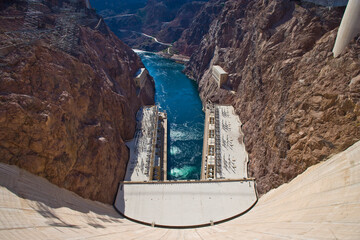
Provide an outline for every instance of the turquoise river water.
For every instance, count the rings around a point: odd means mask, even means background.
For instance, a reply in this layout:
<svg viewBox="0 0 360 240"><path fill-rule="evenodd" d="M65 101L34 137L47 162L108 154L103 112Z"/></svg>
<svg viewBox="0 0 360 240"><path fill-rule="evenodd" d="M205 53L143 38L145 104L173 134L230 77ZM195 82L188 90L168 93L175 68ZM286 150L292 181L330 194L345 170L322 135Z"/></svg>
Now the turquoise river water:
<svg viewBox="0 0 360 240"><path fill-rule="evenodd" d="M184 66L164 58L152 53L139 51L138 53L150 74L154 78L155 84L155 101L161 111L166 111L168 116L168 179L200 179L201 161L203 140L204 116L202 109L202 104L197 91L197 84L182 73Z"/></svg>

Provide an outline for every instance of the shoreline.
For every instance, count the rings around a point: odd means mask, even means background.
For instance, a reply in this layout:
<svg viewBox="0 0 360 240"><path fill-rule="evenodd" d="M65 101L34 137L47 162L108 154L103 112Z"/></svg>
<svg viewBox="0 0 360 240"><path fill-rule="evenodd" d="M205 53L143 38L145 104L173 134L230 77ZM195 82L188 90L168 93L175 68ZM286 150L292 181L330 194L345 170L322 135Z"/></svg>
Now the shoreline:
<svg viewBox="0 0 360 240"><path fill-rule="evenodd" d="M155 52L147 51L139 49L131 49L136 53L152 53L158 55L162 57L184 65L185 64L190 60L190 59L191 58L184 55L176 54L172 54L161 52L163 51Z"/></svg>
<svg viewBox="0 0 360 240"><path fill-rule="evenodd" d="M156 52L156 54L161 56L167 59L169 59L181 64L186 64L188 61L189 63L190 57L184 55L178 54L172 54L166 53L159 51L161 52Z"/></svg>

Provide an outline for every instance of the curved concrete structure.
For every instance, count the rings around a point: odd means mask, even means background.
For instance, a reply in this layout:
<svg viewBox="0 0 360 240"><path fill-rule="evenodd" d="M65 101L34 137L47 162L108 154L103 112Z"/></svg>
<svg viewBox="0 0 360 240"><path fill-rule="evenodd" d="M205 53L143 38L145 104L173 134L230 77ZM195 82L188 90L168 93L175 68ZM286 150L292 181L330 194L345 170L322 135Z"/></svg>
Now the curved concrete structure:
<svg viewBox="0 0 360 240"><path fill-rule="evenodd" d="M224 180L218 181L215 180L211 181L193 181L139 182L121 182L114 205L117 210L125 216L131 219L154 226L179 227L189 227L209 225L229 219L239 215L249 210L257 201L257 197L253 180Z"/></svg>
<svg viewBox="0 0 360 240"><path fill-rule="evenodd" d="M342 51L346 48L349 43L356 35L360 33L360 1L358 0L349 0L348 4L344 13L338 32L333 50L334 57L336 57L340 55Z"/></svg>
<svg viewBox="0 0 360 240"><path fill-rule="evenodd" d="M32 175L14 166L0 164L0 239L148 239L187 239L191 240L210 239L334 239L360 239L360 141L345 151L320 164L313 166L289 183L271 191L260 198L256 206L246 214L230 221L213 226L193 229L175 229L155 228L135 223L123 218L110 206L83 199L68 191L58 188L42 178Z"/></svg>

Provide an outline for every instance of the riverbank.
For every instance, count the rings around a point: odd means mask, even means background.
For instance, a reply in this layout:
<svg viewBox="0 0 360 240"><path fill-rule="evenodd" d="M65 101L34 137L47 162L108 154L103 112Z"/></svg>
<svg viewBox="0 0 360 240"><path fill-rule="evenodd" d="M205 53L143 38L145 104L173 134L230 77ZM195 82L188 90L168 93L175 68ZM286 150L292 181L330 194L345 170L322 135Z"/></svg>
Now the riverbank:
<svg viewBox="0 0 360 240"><path fill-rule="evenodd" d="M190 58L184 55L177 54L173 54L161 51L162 52L158 52L155 54L159 54L158 55L167 59L169 59L181 64L183 64L187 63L190 59Z"/></svg>
<svg viewBox="0 0 360 240"><path fill-rule="evenodd" d="M177 54L173 54L161 51L157 52L154 52L137 49L132 49L134 52L139 53L150 53L155 54L166 59L172 60L173 61L177 63L184 64L186 64L190 59L190 58L184 55Z"/></svg>

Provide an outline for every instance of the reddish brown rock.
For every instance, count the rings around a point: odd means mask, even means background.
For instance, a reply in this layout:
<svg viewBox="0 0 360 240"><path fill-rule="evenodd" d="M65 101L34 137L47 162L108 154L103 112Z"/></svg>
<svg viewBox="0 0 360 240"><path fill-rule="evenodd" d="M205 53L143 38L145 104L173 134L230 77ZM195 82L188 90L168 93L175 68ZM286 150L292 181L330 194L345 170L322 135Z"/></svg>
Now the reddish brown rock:
<svg viewBox="0 0 360 240"><path fill-rule="evenodd" d="M191 1L181 6L173 20L163 25L162 29L156 34L157 38L164 42L169 42L171 43L179 39L185 29L187 29L192 22L194 18L201 8L201 7L206 3L202 1L200 2L193 1Z"/></svg>
<svg viewBox="0 0 360 240"><path fill-rule="evenodd" d="M182 32L180 37L174 44L174 50L182 54L187 56L191 56L199 46L201 41L203 37L209 30L210 25L215 18L219 15L225 4L226 0L211 0L202 6L202 7L193 18L189 27Z"/></svg>
<svg viewBox="0 0 360 240"><path fill-rule="evenodd" d="M212 23L208 33L202 40L200 47L192 56L186 70L187 74L198 82L201 97L204 101L208 99L220 103L231 103L235 108L243 123L244 141L250 156L249 172L257 181L258 192L262 194L292 179L310 166L328 158L328 157L345 149L360 139L360 99L359 75L360 71L360 42L353 41L339 58L334 59L331 52L343 12L342 8L329 9L296 1L245 1L231 0L226 2L222 12ZM221 65L229 74L228 84L219 90L209 71L213 65Z"/></svg>
<svg viewBox="0 0 360 240"><path fill-rule="evenodd" d="M119 182L124 176L129 152L123 141L132 138L135 128L135 113L141 105L153 104L154 84L150 76L142 88L136 88L133 77L137 70L143 66L139 57L128 47L118 40L94 12L84 9L82 5L75 5L69 1L56 1L33 4L15 1L2 6L0 15L9 17L3 19L0 28L1 47L16 46L13 50L3 55L0 60L0 154L2 162L17 165L31 172L46 178L53 183L75 192L84 197L112 204ZM42 11L34 16L34 20L30 19L28 13L36 8Z"/></svg>
<svg viewBox="0 0 360 240"><path fill-rule="evenodd" d="M100 12L105 18L108 25L120 39L133 48L149 51L160 51L168 48L168 45L163 45L158 43L152 39L141 35L142 32L155 37L161 42L168 43L172 43L179 39L182 35L184 30L188 28L192 23L194 18L202 7L208 1L198 0L151 0L143 2L144 6L138 3L138 9L133 8L136 3L128 4L113 0L112 4L118 7L110 7L109 1L101 3L97 0L95 5L104 10ZM202 37L206 32L203 31L199 32L200 29L196 29ZM208 26L211 20L203 17L202 20L206 20Z"/></svg>

